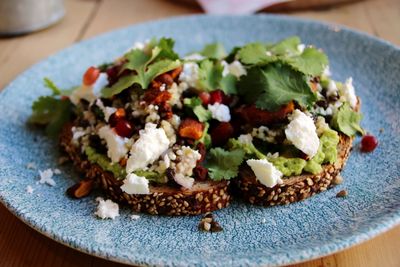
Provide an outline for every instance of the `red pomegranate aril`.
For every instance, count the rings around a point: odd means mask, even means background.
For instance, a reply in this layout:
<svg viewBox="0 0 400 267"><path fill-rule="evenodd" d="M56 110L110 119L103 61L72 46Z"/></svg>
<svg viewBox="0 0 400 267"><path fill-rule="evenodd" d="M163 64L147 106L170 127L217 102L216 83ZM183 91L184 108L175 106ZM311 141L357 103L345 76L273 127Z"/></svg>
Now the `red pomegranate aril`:
<svg viewBox="0 0 400 267"><path fill-rule="evenodd" d="M126 114L124 109L122 108L118 108L117 111L110 115L108 122L109 123L111 127L115 127L117 125L118 121L124 118Z"/></svg>
<svg viewBox="0 0 400 267"><path fill-rule="evenodd" d="M203 105L208 105L210 102L210 94L206 92L200 92L199 95L198 95L201 100Z"/></svg>
<svg viewBox="0 0 400 267"><path fill-rule="evenodd" d="M126 137L128 138L132 136L133 132L133 128L131 124L126 120L124 119L120 119L117 123L115 127L115 130L118 135L122 137Z"/></svg>
<svg viewBox="0 0 400 267"><path fill-rule="evenodd" d="M84 85L90 86L91 85L95 83L100 74L100 70L97 68L92 66L88 68L83 77L83 81Z"/></svg>
<svg viewBox="0 0 400 267"><path fill-rule="evenodd" d="M224 99L225 94L224 93L222 90L216 90L211 92L210 93L210 104L218 103L222 103Z"/></svg>
<svg viewBox="0 0 400 267"><path fill-rule="evenodd" d="M378 141L376 137L371 135L364 135L361 141L361 151L364 152L372 152L378 145Z"/></svg>

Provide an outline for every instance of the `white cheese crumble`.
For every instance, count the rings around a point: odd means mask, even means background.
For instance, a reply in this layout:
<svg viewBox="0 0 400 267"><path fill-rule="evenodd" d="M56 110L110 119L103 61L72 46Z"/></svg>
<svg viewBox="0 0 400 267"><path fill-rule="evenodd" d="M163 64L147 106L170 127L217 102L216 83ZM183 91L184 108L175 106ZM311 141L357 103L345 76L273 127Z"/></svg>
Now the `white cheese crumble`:
<svg viewBox="0 0 400 267"><path fill-rule="evenodd" d="M111 200L105 200L102 198L99 197L95 199L98 203L97 210L95 211L95 215L102 219L108 219L106 218L114 219L119 216L119 205Z"/></svg>
<svg viewBox="0 0 400 267"><path fill-rule="evenodd" d="M334 80L330 80L327 87L327 91L326 93L328 97L331 96L337 95L338 91L338 89L335 81Z"/></svg>
<svg viewBox="0 0 400 267"><path fill-rule="evenodd" d="M306 45L304 44L300 44L297 46L297 50L301 53L303 53L303 52L306 47Z"/></svg>
<svg viewBox="0 0 400 267"><path fill-rule="evenodd" d="M205 59L205 57L198 53L193 53L188 55L182 58L185 60L190 61L199 61Z"/></svg>
<svg viewBox="0 0 400 267"><path fill-rule="evenodd" d="M152 123L146 123L145 128L139 132L140 136L139 138L133 145L130 152L131 156L129 157L127 162L126 169L127 173L130 173L136 170L141 169L146 169L147 165L152 163L156 160L168 149L170 142L165 132L162 128L157 128L156 129L157 125Z"/></svg>
<svg viewBox="0 0 400 267"><path fill-rule="evenodd" d="M316 128L312 118L308 116L299 110L297 108L289 117L290 122L285 130L286 138L297 148L312 158L317 152L319 147L319 139L316 132Z"/></svg>
<svg viewBox="0 0 400 267"><path fill-rule="evenodd" d="M265 159L250 159L246 161L253 171L257 179L258 180L264 185L268 187L273 187L278 184L282 184L282 179L281 179L283 175L274 165L267 160Z"/></svg>
<svg viewBox="0 0 400 267"><path fill-rule="evenodd" d="M346 80L346 81L339 92L339 94L343 97L345 101L348 101L351 107L354 108L356 107L358 101L357 98L353 84L353 80L352 77L351 77Z"/></svg>
<svg viewBox="0 0 400 267"><path fill-rule="evenodd" d="M121 158L125 157L128 151L128 149L127 144L129 140L128 138L124 138L115 133L113 129L111 129L107 124L106 126L102 126L98 131L98 133L99 137L105 140L108 148L107 154L113 163L119 162Z"/></svg>
<svg viewBox="0 0 400 267"><path fill-rule="evenodd" d="M97 99L96 102L96 104L102 111L103 112L105 121L108 122L111 115L117 111L117 109L113 107L105 107L101 99Z"/></svg>
<svg viewBox="0 0 400 267"><path fill-rule="evenodd" d="M243 144L252 144L253 138L254 137L250 134L243 134L238 137L238 141Z"/></svg>
<svg viewBox="0 0 400 267"><path fill-rule="evenodd" d="M208 108L208 109L211 113L212 118L213 118L222 122L229 122L231 118L229 107L223 104L217 103L215 103L211 105L209 103Z"/></svg>
<svg viewBox="0 0 400 267"><path fill-rule="evenodd" d="M57 175L61 174L61 170L57 168L53 170L53 173Z"/></svg>
<svg viewBox="0 0 400 267"><path fill-rule="evenodd" d="M145 177L139 176L133 173L129 173L123 183L123 184L120 188L125 192L129 194L150 194L149 186L149 182Z"/></svg>
<svg viewBox="0 0 400 267"><path fill-rule="evenodd" d="M247 73L246 69L244 67L241 63L240 61L236 60L229 64L225 61L220 62L223 66L223 71L222 75L225 76L229 74L231 74L238 78L243 75L246 75Z"/></svg>
<svg viewBox="0 0 400 267"><path fill-rule="evenodd" d="M43 171L40 171L39 169L39 174L40 178L39 183L42 184L47 184L51 186L55 186L56 184L56 182L52 178L54 174L52 169L47 169Z"/></svg>
<svg viewBox="0 0 400 267"><path fill-rule="evenodd" d="M179 77L179 81L187 83L189 87L196 87L198 79L198 75L199 67L197 63L192 62L188 62L183 64L183 69Z"/></svg>
<svg viewBox="0 0 400 267"><path fill-rule="evenodd" d="M34 191L34 190L31 185L29 185L26 187L26 191L28 194L32 194Z"/></svg>
<svg viewBox="0 0 400 267"><path fill-rule="evenodd" d="M130 215L130 218L135 221L141 218L140 217L140 216L135 214L131 214L133 215Z"/></svg>
<svg viewBox="0 0 400 267"><path fill-rule="evenodd" d="M86 131L81 127L77 127L73 126L71 129L72 135L72 142L76 144L78 144L78 140L85 135L86 135Z"/></svg>
<svg viewBox="0 0 400 267"><path fill-rule="evenodd" d="M174 179L176 183L177 183L183 187L188 189L192 188L192 187L194 183L194 178L189 177L184 175L180 173L178 173L174 175Z"/></svg>

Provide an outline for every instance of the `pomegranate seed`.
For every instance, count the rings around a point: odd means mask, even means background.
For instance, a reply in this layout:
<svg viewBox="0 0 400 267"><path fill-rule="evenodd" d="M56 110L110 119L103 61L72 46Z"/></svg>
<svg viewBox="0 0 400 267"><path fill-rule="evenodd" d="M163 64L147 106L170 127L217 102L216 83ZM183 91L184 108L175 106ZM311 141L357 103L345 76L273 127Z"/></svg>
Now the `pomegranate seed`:
<svg viewBox="0 0 400 267"><path fill-rule="evenodd" d="M215 90L210 93L210 102L211 104L218 103L222 103L224 99L225 94L224 93L222 90Z"/></svg>
<svg viewBox="0 0 400 267"><path fill-rule="evenodd" d="M100 74L100 70L97 68L92 66L88 68L83 77L83 83L88 86L94 84L99 76Z"/></svg>
<svg viewBox="0 0 400 267"><path fill-rule="evenodd" d="M361 151L364 152L371 152L378 146L378 142L377 138L371 135L364 135L361 141Z"/></svg>
<svg viewBox="0 0 400 267"><path fill-rule="evenodd" d="M115 130L118 135L123 137L127 137L128 138L132 136L133 132L133 128L131 124L126 120L124 119L120 119L117 123L115 127Z"/></svg>
<svg viewBox="0 0 400 267"><path fill-rule="evenodd" d="M220 122L216 127L212 129L210 134L211 136L212 144L215 146L222 146L227 142L229 138L233 137L234 131L234 129L232 125L228 122Z"/></svg>
<svg viewBox="0 0 400 267"><path fill-rule="evenodd" d="M203 104L204 105L208 105L210 102L210 94L206 92L200 92L199 95L198 95L201 100Z"/></svg>
<svg viewBox="0 0 400 267"><path fill-rule="evenodd" d="M118 121L124 118L126 114L124 109L122 108L118 108L117 111L112 114L109 118L108 124L109 123L111 127L115 127L117 125Z"/></svg>

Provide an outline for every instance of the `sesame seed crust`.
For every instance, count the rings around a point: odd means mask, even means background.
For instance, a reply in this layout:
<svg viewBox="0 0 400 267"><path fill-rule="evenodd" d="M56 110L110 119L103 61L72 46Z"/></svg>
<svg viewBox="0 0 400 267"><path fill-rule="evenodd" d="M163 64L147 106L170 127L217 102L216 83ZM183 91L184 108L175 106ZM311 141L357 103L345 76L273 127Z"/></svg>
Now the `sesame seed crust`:
<svg viewBox="0 0 400 267"><path fill-rule="evenodd" d="M338 146L338 158L336 163L323 165L323 170L321 173L314 175L310 174L288 177L290 178L283 179L283 183L270 188L260 183L256 178L252 170L248 167L241 169L239 175L239 179L236 179L235 184L239 190L241 197L252 204L266 206L284 205L302 200L324 191L337 184L337 181L342 179L340 176L340 172L345 165L346 161L349 156L351 150L353 138L348 137L339 133L340 139Z"/></svg>
<svg viewBox="0 0 400 267"><path fill-rule="evenodd" d="M142 212L157 215L169 215L173 216L190 215L196 215L217 210L227 207L230 203L231 197L228 191L229 181L212 182L214 181L196 182L190 190L173 187L165 185L157 186L150 186L150 194L145 195L131 194L127 194L121 190L122 180L117 180L111 172L104 171L99 165L89 162L80 152L80 148L72 145L72 134L71 130L72 124L69 124L64 127L60 137L60 145L63 151L65 151L73 162L78 171L84 173L86 178L95 180L96 184L100 186L113 201L130 206L134 212Z"/></svg>

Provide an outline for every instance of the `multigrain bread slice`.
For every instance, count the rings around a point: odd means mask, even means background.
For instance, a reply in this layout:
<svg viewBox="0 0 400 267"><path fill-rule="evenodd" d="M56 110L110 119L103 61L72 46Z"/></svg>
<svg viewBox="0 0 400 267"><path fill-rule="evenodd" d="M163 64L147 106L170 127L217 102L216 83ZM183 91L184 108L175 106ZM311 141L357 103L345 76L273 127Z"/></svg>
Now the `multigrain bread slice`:
<svg viewBox="0 0 400 267"><path fill-rule="evenodd" d="M351 150L353 138L340 134L339 133L340 139L338 146L338 158L336 163L323 165L323 171L320 173L315 175L311 174L305 174L297 176L292 176L283 180L283 183L270 188L260 183L256 178L252 170L248 166L240 170L238 179L236 179L236 186L238 187L241 197L252 204L267 206L283 205L299 201L307 198L326 190L334 184L346 162Z"/></svg>
<svg viewBox="0 0 400 267"><path fill-rule="evenodd" d="M226 207L230 204L231 197L228 191L229 181L224 181L217 182L209 181L202 182L196 181L190 190L186 189L182 189L165 185L159 186L150 186L150 194L146 195L132 194L127 194L121 190L122 180L117 180L111 172L104 171L99 165L89 162L80 152L80 148L75 146L72 142L72 124L67 124L63 129L60 136L60 144L62 149L66 152L77 168L81 172L89 179L94 179L102 188L111 199L117 202L129 205L135 212L143 212L151 214L180 216L178 215L197 215L203 213L209 212Z"/></svg>

